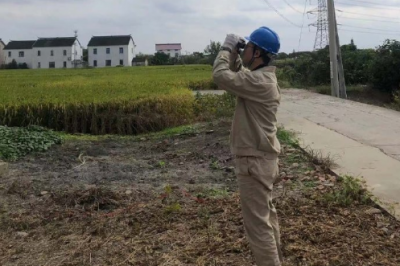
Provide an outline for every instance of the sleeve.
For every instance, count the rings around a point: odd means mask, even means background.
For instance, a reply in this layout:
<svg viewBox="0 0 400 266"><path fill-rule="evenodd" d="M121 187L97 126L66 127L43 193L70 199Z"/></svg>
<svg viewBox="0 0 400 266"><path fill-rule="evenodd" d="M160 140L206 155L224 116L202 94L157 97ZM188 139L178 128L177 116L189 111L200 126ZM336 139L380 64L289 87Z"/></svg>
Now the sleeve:
<svg viewBox="0 0 400 266"><path fill-rule="evenodd" d="M227 51L221 51L217 57L214 63L213 72L213 77L214 81L220 89L230 92L239 97L249 100L262 103L268 101L268 93L266 88L269 85L258 78L250 71L242 67L240 72L235 72L230 69L230 53ZM274 85L271 80L270 85L276 86L276 82Z"/></svg>
<svg viewBox="0 0 400 266"><path fill-rule="evenodd" d="M230 57L230 70L234 72L238 72L243 70L244 69L243 64L241 58L236 54L232 54L231 52Z"/></svg>

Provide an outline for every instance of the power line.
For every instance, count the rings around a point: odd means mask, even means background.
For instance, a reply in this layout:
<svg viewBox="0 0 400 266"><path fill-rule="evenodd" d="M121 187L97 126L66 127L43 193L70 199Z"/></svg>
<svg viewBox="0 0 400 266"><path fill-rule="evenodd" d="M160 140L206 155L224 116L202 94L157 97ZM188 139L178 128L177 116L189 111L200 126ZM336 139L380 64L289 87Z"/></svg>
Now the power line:
<svg viewBox="0 0 400 266"><path fill-rule="evenodd" d="M398 7L387 8L379 7L373 6L375 7L369 6L357 5L349 3L339 2L335 2L338 4L350 6L356 7L371 8L379 9L388 10L392 10L393 8L397 9Z"/></svg>
<svg viewBox="0 0 400 266"><path fill-rule="evenodd" d="M383 18L387 19L389 18L398 19L396 18L384 16L371 15L369 14L356 12L352 12L340 10L336 10L339 12L350 14L361 15L371 17Z"/></svg>
<svg viewBox="0 0 400 266"><path fill-rule="evenodd" d="M399 32L399 34L389 33L380 33L376 32L364 31L358 31L350 30L340 29L340 31L350 32L361 33L368 34L383 35L387 36L388 35L399 36L400 34Z"/></svg>
<svg viewBox="0 0 400 266"><path fill-rule="evenodd" d="M303 12L298 10L291 5L291 4L286 1L288 0L283 0L290 8L297 12L301 14L303 14Z"/></svg>
<svg viewBox="0 0 400 266"><path fill-rule="evenodd" d="M303 14L302 25L300 33L298 48L298 52L300 49L301 42L302 40L303 30L305 19L306 12L307 8L307 1L309 0L305 0L305 2Z"/></svg>
<svg viewBox="0 0 400 266"><path fill-rule="evenodd" d="M344 19L359 20L366 21L381 22L386 23L400 23L400 22L395 21L383 20L367 19L358 18L344 17L343 16L339 18Z"/></svg>
<svg viewBox="0 0 400 266"><path fill-rule="evenodd" d="M301 28L301 26L296 24L297 23L294 23L287 18L281 13L273 6L267 1L269 0L264 0L265 3L272 9L283 19L292 25L296 27Z"/></svg>
<svg viewBox="0 0 400 266"><path fill-rule="evenodd" d="M366 1L358 0L350 0L350 2L355 2L368 4L373 5L385 6L390 7L394 7L396 6L390 5L386 5L375 2Z"/></svg>
<svg viewBox="0 0 400 266"><path fill-rule="evenodd" d="M379 29L375 28L363 27L354 26L346 25L340 25L343 27L348 27L362 29L374 30L384 32L392 32L399 33L400 35L400 31L393 30Z"/></svg>

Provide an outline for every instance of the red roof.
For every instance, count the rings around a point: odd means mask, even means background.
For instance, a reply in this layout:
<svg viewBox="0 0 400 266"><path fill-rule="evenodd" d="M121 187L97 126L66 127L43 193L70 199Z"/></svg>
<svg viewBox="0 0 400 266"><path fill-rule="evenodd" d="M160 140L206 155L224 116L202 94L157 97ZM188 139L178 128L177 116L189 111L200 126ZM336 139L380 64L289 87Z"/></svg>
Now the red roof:
<svg viewBox="0 0 400 266"><path fill-rule="evenodd" d="M156 44L156 51L165 50L182 50L182 47L180 43L169 43L167 44Z"/></svg>

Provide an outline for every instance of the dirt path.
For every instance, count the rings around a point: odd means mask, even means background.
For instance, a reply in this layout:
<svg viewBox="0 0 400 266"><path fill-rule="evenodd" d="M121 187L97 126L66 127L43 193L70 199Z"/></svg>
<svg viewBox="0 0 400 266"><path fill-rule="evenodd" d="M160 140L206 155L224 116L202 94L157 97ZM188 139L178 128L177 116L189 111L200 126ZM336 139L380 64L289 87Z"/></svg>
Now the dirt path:
<svg viewBox="0 0 400 266"><path fill-rule="evenodd" d="M102 138L95 140L71 140L42 154L33 155L10 165L10 175L0 181L0 265L69 265L133 265L138 266L209 265L249 266L254 264L244 234L232 158L229 151L228 140L230 121L220 121L184 129L177 135L173 134L130 138ZM343 191L341 183L320 165L315 165L300 151L291 146L283 134L283 151L280 163L282 182L276 185L276 201L282 228L283 251L286 259L285 266L304 265L400 265L400 224L369 204L355 201L346 207L338 205L330 195L335 192Z"/></svg>

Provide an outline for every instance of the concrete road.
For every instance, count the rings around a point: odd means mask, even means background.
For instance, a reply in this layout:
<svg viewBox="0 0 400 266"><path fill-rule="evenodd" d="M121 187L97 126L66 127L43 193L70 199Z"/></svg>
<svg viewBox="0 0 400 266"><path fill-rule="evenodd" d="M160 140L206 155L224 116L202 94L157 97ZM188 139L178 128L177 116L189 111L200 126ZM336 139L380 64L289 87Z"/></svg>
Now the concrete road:
<svg viewBox="0 0 400 266"><path fill-rule="evenodd" d="M373 194L379 198L382 203L381 205L391 212L395 212L395 216L400 219L400 161L400 112L398 112L383 108L335 98L328 96L313 93L303 90L289 89L291 90L282 90L282 100L278 115L278 122L287 129L297 132L303 147L308 147L320 151L324 154L329 154L335 158L338 166L334 171L340 175L350 175L364 178ZM212 91L204 93L222 94L224 91Z"/></svg>
<svg viewBox="0 0 400 266"><path fill-rule="evenodd" d="M318 125L325 127L354 140L362 144L377 148L386 154L400 161L400 113L389 109L374 106L312 93L308 91L291 89L292 90L283 90L281 112L283 114L291 114L305 119Z"/></svg>
<svg viewBox="0 0 400 266"><path fill-rule="evenodd" d="M296 131L300 138L302 146L318 150L335 158L338 166L334 171L340 175L350 175L363 178L372 192L382 203L381 205L391 212L395 212L395 216L400 219L400 171L400 112L398 112L383 108L335 98L300 90L282 90L282 103L278 115L279 122L287 129Z"/></svg>

